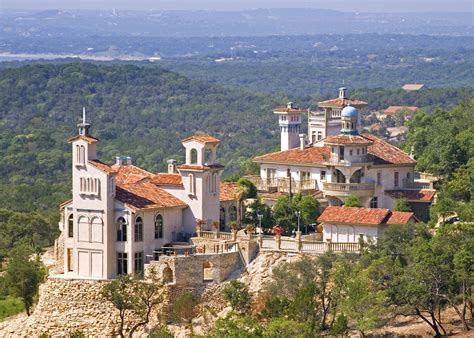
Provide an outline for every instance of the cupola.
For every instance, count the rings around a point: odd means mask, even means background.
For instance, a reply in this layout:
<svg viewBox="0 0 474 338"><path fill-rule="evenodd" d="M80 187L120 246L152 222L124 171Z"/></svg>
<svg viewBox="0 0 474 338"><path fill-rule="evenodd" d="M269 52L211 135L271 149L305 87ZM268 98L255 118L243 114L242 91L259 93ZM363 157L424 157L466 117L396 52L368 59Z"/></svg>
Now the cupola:
<svg viewBox="0 0 474 338"><path fill-rule="evenodd" d="M358 133L357 129L358 117L358 110L354 107L350 105L349 105L345 107L344 107L341 112L341 133L344 134L350 134L354 135Z"/></svg>

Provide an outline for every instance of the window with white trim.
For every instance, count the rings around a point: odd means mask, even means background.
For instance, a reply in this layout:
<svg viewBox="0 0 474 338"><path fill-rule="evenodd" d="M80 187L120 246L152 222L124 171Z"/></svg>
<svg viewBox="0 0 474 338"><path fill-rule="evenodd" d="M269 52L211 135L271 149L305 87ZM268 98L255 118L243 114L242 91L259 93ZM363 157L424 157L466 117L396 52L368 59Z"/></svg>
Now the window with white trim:
<svg viewBox="0 0 474 338"><path fill-rule="evenodd" d="M83 176L84 177L80 177L80 181L79 183L80 189L80 194L89 195L99 195L100 191L100 179L98 178L89 177Z"/></svg>

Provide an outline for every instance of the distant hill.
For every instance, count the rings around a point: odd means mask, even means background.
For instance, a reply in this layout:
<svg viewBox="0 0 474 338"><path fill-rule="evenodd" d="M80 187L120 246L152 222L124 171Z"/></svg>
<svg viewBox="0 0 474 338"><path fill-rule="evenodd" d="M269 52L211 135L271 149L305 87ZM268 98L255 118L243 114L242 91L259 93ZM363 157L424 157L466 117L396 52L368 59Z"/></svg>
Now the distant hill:
<svg viewBox="0 0 474 338"><path fill-rule="evenodd" d="M287 101L288 97L254 93L249 91L228 89L191 80L172 72L156 67L143 68L127 65L101 66L85 63L72 63L59 65L36 65L0 71L0 170L0 199L4 206L14 209L29 209L50 210L68 195L70 175L70 147L66 142L67 137L74 135L84 107L93 126L92 133L102 141L99 147L99 157L110 164L118 155L131 155L136 164L152 171L164 170L166 160L172 158L183 161L185 152L179 140L194 133L207 132L221 139L218 155L221 162L229 166L231 172L239 167L239 162L260 152L272 150L280 141L274 134L278 127L270 109Z"/></svg>

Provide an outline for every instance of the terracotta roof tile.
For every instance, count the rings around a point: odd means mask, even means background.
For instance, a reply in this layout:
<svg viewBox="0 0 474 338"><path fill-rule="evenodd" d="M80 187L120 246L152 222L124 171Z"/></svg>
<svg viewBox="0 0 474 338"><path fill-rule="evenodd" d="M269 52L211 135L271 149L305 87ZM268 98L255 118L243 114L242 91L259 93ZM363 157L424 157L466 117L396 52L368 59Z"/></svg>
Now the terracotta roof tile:
<svg viewBox="0 0 474 338"><path fill-rule="evenodd" d="M152 183L148 182L138 182L140 183L128 184L123 184L117 185L116 192L116 198L129 207L136 210L161 208L178 207L184 207L188 206L184 202Z"/></svg>
<svg viewBox="0 0 474 338"><path fill-rule="evenodd" d="M327 147L309 147L302 150L298 148L291 149L289 150L271 153L259 156L255 158L255 162L277 162L292 163L313 164L317 164L322 163L328 160L330 156L330 149Z"/></svg>
<svg viewBox="0 0 474 338"><path fill-rule="evenodd" d="M281 113L285 112L290 113L305 113L309 110L302 108L296 108L280 107L276 107L278 108L274 108L273 111L275 113Z"/></svg>
<svg viewBox="0 0 474 338"><path fill-rule="evenodd" d="M73 202L73 200L71 199L69 199L63 202L59 205L59 209L61 209L65 207L67 205Z"/></svg>
<svg viewBox="0 0 474 338"><path fill-rule="evenodd" d="M171 185L178 186L182 185L182 176L179 174L160 173L156 175L151 179L152 184L153 183L159 185Z"/></svg>
<svg viewBox="0 0 474 338"><path fill-rule="evenodd" d="M349 105L353 106L357 108L361 108L367 105L368 103L364 101L347 99L336 98L334 99L327 100L323 101L321 101L317 104L321 107L341 107Z"/></svg>
<svg viewBox="0 0 474 338"><path fill-rule="evenodd" d="M364 144L368 145L373 143L374 142L360 135L333 135L335 136L330 136L324 139L324 142L328 144Z"/></svg>
<svg viewBox="0 0 474 338"><path fill-rule="evenodd" d="M389 216L389 218L384 222L389 225L394 224L406 224L414 220L414 213L412 212L404 212L392 211Z"/></svg>
<svg viewBox="0 0 474 338"><path fill-rule="evenodd" d="M395 198L405 198L409 201L418 201L429 202L433 201L434 198L436 194L436 190L421 189L419 190L386 190L385 193Z"/></svg>
<svg viewBox="0 0 474 338"><path fill-rule="evenodd" d="M96 138L91 136L80 135L76 135L76 136L71 137L67 140L69 144L70 143L78 139L84 140L85 141L90 144L93 143L99 142L99 139Z"/></svg>
<svg viewBox="0 0 474 338"><path fill-rule="evenodd" d="M234 182L221 182L220 185L220 201L233 201L238 200L238 187L239 189L238 183Z"/></svg>
<svg viewBox="0 0 474 338"><path fill-rule="evenodd" d="M418 107L414 106L388 106L384 111L385 114L388 115L392 115L396 113L397 111L402 110L408 110L412 112L416 112L418 109Z"/></svg>
<svg viewBox="0 0 474 338"><path fill-rule="evenodd" d="M405 224L413 219L413 212L393 212L388 209L380 208L363 208L330 206L324 210L324 211L318 219L319 222L328 223L335 223L369 225L396 224Z"/></svg>
<svg viewBox="0 0 474 338"><path fill-rule="evenodd" d="M368 154L373 155L373 160L375 165L392 164L408 164L412 165L416 164L416 161L410 157L407 153L383 140L379 138L369 134L363 134L362 136L374 143L368 147Z"/></svg>
<svg viewBox="0 0 474 338"><path fill-rule="evenodd" d="M190 165L184 164L176 167L179 169L192 170L205 170L210 168L209 166L195 165Z"/></svg>
<svg viewBox="0 0 474 338"><path fill-rule="evenodd" d="M97 159L95 160L90 160L87 162L96 168L108 174L118 173L116 169L101 161Z"/></svg>
<svg viewBox="0 0 474 338"><path fill-rule="evenodd" d="M118 172L116 179L117 184L130 184L139 182L145 179L152 179L155 175L145 170L130 164L131 165L119 165L115 164L111 167Z"/></svg>
<svg viewBox="0 0 474 338"><path fill-rule="evenodd" d="M405 84L405 85L401 87L406 91L410 91L419 90L423 88L424 86L424 84Z"/></svg>
<svg viewBox="0 0 474 338"><path fill-rule="evenodd" d="M197 141L204 144L209 143L219 143L220 141L220 140L212 136L205 134L198 134L191 136L182 140L182 142Z"/></svg>

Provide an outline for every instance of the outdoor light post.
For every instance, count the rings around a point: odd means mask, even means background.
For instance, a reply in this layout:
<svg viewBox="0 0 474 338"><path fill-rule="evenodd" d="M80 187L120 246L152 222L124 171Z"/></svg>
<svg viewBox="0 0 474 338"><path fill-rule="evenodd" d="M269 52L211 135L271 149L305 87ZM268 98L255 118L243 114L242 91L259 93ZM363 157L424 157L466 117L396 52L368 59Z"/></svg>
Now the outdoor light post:
<svg viewBox="0 0 474 338"><path fill-rule="evenodd" d="M295 216L296 216L298 220L297 227L297 231L300 232L300 223L301 211L295 211Z"/></svg>
<svg viewBox="0 0 474 338"><path fill-rule="evenodd" d="M259 225L260 233L262 233L263 232L262 225L263 214L259 213L258 212L257 217L259 221Z"/></svg>

